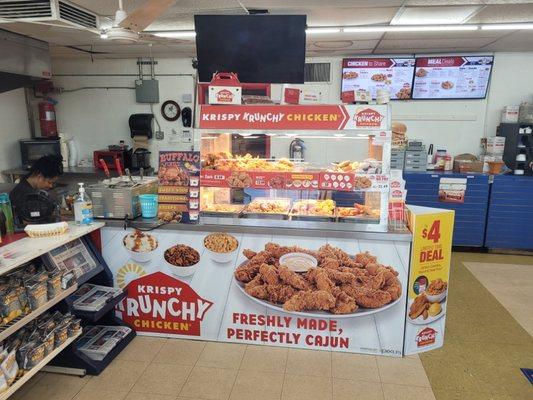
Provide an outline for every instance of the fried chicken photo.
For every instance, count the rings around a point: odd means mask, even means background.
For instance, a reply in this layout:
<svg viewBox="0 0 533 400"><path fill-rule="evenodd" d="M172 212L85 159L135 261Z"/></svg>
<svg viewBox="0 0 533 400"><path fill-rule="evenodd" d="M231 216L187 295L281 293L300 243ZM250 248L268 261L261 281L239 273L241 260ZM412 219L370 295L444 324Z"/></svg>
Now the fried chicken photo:
<svg viewBox="0 0 533 400"><path fill-rule="evenodd" d="M312 292L310 291L300 291L283 304L283 309L287 311L296 311L319 310L327 311L334 307L336 303L335 297L330 293L320 290Z"/></svg>
<svg viewBox="0 0 533 400"><path fill-rule="evenodd" d="M414 301L411 305L409 311L409 316L412 320L417 318L425 312L426 312L429 307L430 303L429 302L424 294L417 296ZM428 317L424 318L425 319Z"/></svg>
<svg viewBox="0 0 533 400"><path fill-rule="evenodd" d="M376 257L368 252L360 253L353 258L340 249L327 244L321 247L318 252L301 248L297 246L284 246L274 243L267 243L262 251L243 250L243 253L248 260L235 269L235 279L244 284L244 291L251 296L275 304L283 305L285 311L325 311L335 314L351 314L362 308L373 309L382 307L400 298L402 292L401 281L397 278L398 272L391 267L379 263ZM309 254L316 258L318 263L317 267L311 268L306 272L298 273L279 263L279 259L284 255L292 252ZM443 285L439 282L435 282L440 290ZM420 313L427 312L427 307Z"/></svg>

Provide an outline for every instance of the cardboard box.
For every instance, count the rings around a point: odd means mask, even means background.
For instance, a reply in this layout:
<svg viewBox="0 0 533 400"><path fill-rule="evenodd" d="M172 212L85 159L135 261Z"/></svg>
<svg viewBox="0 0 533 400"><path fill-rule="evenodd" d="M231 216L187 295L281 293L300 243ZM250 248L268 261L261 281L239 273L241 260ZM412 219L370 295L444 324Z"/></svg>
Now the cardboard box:
<svg viewBox="0 0 533 400"><path fill-rule="evenodd" d="M209 87L208 96L209 104L236 104L240 105L242 102L242 88L236 74L232 73L215 73Z"/></svg>
<svg viewBox="0 0 533 400"><path fill-rule="evenodd" d="M505 146L505 137L491 137L487 138L486 146L486 150L488 154L495 155L499 155L503 154Z"/></svg>
<svg viewBox="0 0 533 400"><path fill-rule="evenodd" d="M284 88L284 95L283 102L286 104L299 104L300 100L300 89L292 88Z"/></svg>
<svg viewBox="0 0 533 400"><path fill-rule="evenodd" d="M516 123L518 122L519 112L519 106L507 106L503 108L502 113L501 122L504 123Z"/></svg>
<svg viewBox="0 0 533 400"><path fill-rule="evenodd" d="M477 156L470 154L462 154L455 157L453 165L453 172L460 173L483 172L483 162L478 160Z"/></svg>

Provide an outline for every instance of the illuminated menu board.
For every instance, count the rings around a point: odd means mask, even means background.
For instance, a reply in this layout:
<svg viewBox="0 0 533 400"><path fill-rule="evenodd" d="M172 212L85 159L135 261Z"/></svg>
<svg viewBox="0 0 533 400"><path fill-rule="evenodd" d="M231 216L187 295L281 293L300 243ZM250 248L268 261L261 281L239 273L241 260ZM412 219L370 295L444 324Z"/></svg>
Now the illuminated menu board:
<svg viewBox="0 0 533 400"><path fill-rule="evenodd" d="M491 73L493 62L493 56L452 56L448 57L426 57L416 58L416 62L415 75L413 87L413 99L484 99L486 95Z"/></svg>
<svg viewBox="0 0 533 400"><path fill-rule="evenodd" d="M343 60L342 81L342 91L359 90L368 90L371 94L374 100L377 96L377 89L389 89L391 99L410 99L415 62L415 58L350 58Z"/></svg>

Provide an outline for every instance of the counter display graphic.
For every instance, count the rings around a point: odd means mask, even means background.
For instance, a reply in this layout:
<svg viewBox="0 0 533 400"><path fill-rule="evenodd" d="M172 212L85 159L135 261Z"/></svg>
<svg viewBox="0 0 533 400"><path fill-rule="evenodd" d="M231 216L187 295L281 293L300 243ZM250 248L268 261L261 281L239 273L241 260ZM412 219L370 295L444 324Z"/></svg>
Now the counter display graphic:
<svg viewBox="0 0 533 400"><path fill-rule="evenodd" d="M368 90L371 94L372 98L376 99L378 89L387 89L390 93L390 99L411 99L411 88L414 70L415 58L352 58L343 60L342 79L342 85L341 92L353 90Z"/></svg>
<svg viewBox="0 0 533 400"><path fill-rule="evenodd" d="M493 56L480 56L470 57L456 56L454 57L422 57L416 59L416 66L413 90L413 99L480 99L485 98L491 73L493 62Z"/></svg>
<svg viewBox="0 0 533 400"><path fill-rule="evenodd" d="M117 309L117 315L141 334L207 340L396 356L429 350L442 346L445 320L453 212L420 208L412 211L414 223L413 242L388 240L388 234L382 234L374 240L349 238L293 236L278 234L237 233L231 229L224 233L203 229L192 231L176 228L145 232L106 227L102 231L103 255L113 274L115 286L127 288L128 295Z"/></svg>
<svg viewBox="0 0 533 400"><path fill-rule="evenodd" d="M117 314L140 334L232 342L401 356L403 347L409 252L410 243L332 238L313 238L258 234L195 232L164 230L136 233L130 229L104 228L102 234L103 254L114 276L115 285L127 287L128 295L117 310ZM137 236L138 252L134 252L124 243L124 237ZM178 248L169 259L168 249Z"/></svg>

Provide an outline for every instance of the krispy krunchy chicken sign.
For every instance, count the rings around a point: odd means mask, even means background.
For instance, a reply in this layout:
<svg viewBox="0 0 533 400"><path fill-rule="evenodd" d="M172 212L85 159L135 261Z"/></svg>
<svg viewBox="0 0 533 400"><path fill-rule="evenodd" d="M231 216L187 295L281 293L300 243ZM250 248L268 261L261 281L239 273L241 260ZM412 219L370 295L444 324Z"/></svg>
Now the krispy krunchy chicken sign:
<svg viewBox="0 0 533 400"><path fill-rule="evenodd" d="M282 130L304 130L308 129L321 130L367 129L378 130L387 130L390 125L388 107L387 105L367 105L363 106L353 105L261 105L247 106L201 105L199 127L203 129L259 129Z"/></svg>
<svg viewBox="0 0 533 400"><path fill-rule="evenodd" d="M130 282L127 287L128 295L119 307L123 320L138 332L152 332L193 336L201 336L201 323L213 303L199 296L189 285L162 272L155 273L143 276Z"/></svg>

